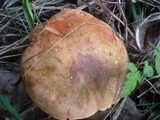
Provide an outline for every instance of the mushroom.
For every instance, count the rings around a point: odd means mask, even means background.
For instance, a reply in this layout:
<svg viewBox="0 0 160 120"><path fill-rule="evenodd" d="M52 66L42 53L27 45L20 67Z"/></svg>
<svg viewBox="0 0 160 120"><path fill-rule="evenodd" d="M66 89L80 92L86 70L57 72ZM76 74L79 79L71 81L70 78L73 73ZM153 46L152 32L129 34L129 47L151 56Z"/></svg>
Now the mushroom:
<svg viewBox="0 0 160 120"><path fill-rule="evenodd" d="M31 44L25 51L22 56L21 61L21 69L23 78L27 91L29 95L36 105L40 107L44 111L50 115L58 119L79 119L86 118L94 114L98 111L103 111L110 107L119 99L119 95L126 76L128 57L126 50L121 38L117 37L115 32L111 28L108 24L94 17L88 13L80 10L73 9L71 10L65 10L55 15L44 24L46 25L39 25L31 32L30 36L30 40Z"/></svg>

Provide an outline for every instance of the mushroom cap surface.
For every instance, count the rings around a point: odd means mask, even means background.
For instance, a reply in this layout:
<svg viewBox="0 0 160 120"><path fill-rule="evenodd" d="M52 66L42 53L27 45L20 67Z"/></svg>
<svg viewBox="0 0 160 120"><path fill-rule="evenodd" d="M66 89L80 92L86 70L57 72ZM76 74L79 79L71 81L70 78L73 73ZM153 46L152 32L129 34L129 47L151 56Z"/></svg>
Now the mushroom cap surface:
<svg viewBox="0 0 160 120"><path fill-rule="evenodd" d="M43 110L52 116L58 119L79 119L86 118L94 114L99 110L105 110L115 103L118 98L120 91L125 79L127 70L128 56L125 48L122 41L111 28L108 24L94 17L88 13L83 11L73 9L71 10L65 10L55 15L50 19L46 22L44 26L42 25L37 26L30 34L30 40L31 44L25 51L22 56L21 61L21 69L24 82L28 93L31 98L35 103L38 106Z"/></svg>

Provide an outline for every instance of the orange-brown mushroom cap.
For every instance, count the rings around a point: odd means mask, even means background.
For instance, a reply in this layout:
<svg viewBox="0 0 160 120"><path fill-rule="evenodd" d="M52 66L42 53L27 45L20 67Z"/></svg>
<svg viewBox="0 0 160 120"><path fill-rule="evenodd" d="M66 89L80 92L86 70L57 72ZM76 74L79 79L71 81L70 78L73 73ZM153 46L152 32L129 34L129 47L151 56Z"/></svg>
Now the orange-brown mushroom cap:
<svg viewBox="0 0 160 120"><path fill-rule="evenodd" d="M27 48L22 56L21 63L22 76L23 76L27 91L33 101L43 110L52 116L59 119L77 119L89 117L95 113L99 110L105 110L113 105L117 99L124 81L126 75L128 58L126 50L120 38L117 37L115 33L110 27L109 25L87 13L83 11L72 9L74 10L66 10L57 14L47 21L46 22L45 26L40 25L35 28L30 35L30 39L31 45Z"/></svg>

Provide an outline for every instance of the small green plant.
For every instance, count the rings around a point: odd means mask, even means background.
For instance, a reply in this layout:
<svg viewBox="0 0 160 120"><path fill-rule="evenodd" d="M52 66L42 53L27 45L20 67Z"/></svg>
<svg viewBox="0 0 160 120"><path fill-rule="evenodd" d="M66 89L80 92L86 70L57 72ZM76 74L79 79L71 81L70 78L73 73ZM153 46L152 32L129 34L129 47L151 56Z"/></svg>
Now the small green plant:
<svg viewBox="0 0 160 120"><path fill-rule="evenodd" d="M144 76L148 77L152 77L154 74L154 72L153 67L149 65L148 61L145 61L144 66L143 72Z"/></svg>
<svg viewBox="0 0 160 120"><path fill-rule="evenodd" d="M130 71L127 75L127 79L121 92L121 98L128 96L136 87L137 85L137 81L140 79L141 75L140 71L137 69L135 64L130 62L128 64L128 68Z"/></svg>
<svg viewBox="0 0 160 120"><path fill-rule="evenodd" d="M133 92L137 85L138 79L139 81L142 76L142 73L139 71L134 63L129 62L128 64L128 68L129 72L127 75L127 78L122 90L121 93L120 97L123 98L131 94L131 92ZM152 47L155 48L156 52L154 53L156 53L155 56L153 63L155 63L155 69L157 74L160 74L160 46L157 46L157 47L151 44ZM148 61L144 61L143 76L151 78L149 77L152 77L154 74L154 70L152 66L148 64L150 63Z"/></svg>

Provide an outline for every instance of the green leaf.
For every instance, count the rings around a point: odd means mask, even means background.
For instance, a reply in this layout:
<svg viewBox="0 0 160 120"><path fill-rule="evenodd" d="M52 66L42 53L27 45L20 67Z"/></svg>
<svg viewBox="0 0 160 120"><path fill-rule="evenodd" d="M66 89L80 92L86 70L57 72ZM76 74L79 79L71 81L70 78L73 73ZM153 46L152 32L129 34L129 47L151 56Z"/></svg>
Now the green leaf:
<svg viewBox="0 0 160 120"><path fill-rule="evenodd" d="M32 11L29 4L29 0L22 0L23 11L28 24L30 29L32 30L35 26L34 23L34 19Z"/></svg>
<svg viewBox="0 0 160 120"><path fill-rule="evenodd" d="M23 119L12 106L1 94L0 96L0 102L12 115L16 120L23 120Z"/></svg>
<svg viewBox="0 0 160 120"><path fill-rule="evenodd" d="M130 62L128 64L128 69L132 72L136 72L137 70L136 65L134 63Z"/></svg>
<svg viewBox="0 0 160 120"><path fill-rule="evenodd" d="M157 72L157 74L160 74L160 46L158 47L157 47L156 51L155 64L155 68Z"/></svg>
<svg viewBox="0 0 160 120"><path fill-rule="evenodd" d="M148 61L145 61L144 65L143 74L147 77L152 77L154 73L153 67L149 65Z"/></svg>
<svg viewBox="0 0 160 120"><path fill-rule="evenodd" d="M137 81L141 78L141 74L140 71L135 71L137 72L132 72L128 73L127 78L127 79L121 92L121 93L120 97L123 98L127 96L135 89L137 85Z"/></svg>

